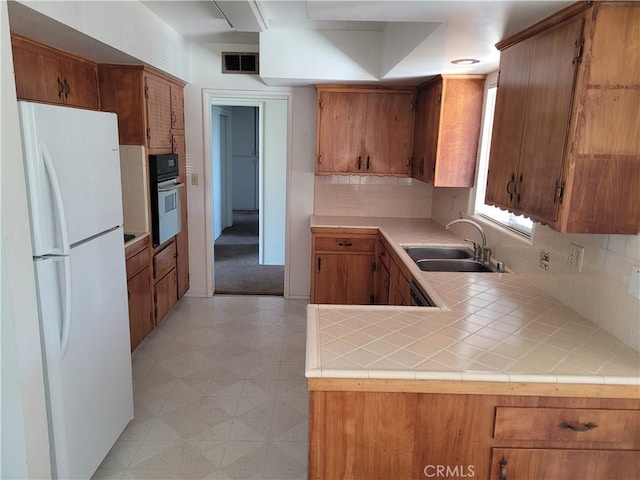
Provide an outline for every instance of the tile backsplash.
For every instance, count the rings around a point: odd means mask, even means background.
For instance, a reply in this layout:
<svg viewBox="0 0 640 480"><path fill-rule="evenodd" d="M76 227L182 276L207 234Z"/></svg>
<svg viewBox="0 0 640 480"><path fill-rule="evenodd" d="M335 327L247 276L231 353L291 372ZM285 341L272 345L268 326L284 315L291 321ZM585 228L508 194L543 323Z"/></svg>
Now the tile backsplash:
<svg viewBox="0 0 640 480"><path fill-rule="evenodd" d="M320 215L415 218L431 218L433 186L410 178L383 176L329 175L329 176L315 176L314 203L314 214Z"/></svg>
<svg viewBox="0 0 640 480"><path fill-rule="evenodd" d="M640 235L561 234L536 223L533 241L528 241L493 226L488 222L483 222L488 244L493 249L493 257L506 263L507 268L526 275L530 282L553 296L586 318L599 325L636 350L640 350L640 301L627 292L633 266L640 265ZM437 188L433 190L432 218L443 225L467 211L470 190L458 188L451 189ZM582 271L577 271L568 261L570 243L584 247ZM457 235L475 239L476 233L461 226L451 230ZM539 266L540 250L548 251L549 259L548 271Z"/></svg>

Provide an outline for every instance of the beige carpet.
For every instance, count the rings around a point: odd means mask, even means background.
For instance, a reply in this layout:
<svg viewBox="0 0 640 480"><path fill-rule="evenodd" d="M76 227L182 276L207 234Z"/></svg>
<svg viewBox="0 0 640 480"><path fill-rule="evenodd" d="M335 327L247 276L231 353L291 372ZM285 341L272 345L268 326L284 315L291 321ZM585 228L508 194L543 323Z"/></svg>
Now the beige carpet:
<svg viewBox="0 0 640 480"><path fill-rule="evenodd" d="M284 288L284 266L258 265L258 211L234 211L234 225L226 228L214 244L214 294L271 295L283 296Z"/></svg>

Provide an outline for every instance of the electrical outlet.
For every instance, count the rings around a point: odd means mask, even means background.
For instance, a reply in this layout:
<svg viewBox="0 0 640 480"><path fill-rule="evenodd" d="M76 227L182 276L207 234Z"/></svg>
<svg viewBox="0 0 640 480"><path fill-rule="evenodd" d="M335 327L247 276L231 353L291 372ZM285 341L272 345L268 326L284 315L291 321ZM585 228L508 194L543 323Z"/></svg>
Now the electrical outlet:
<svg viewBox="0 0 640 480"><path fill-rule="evenodd" d="M543 269L545 270L549 270L550 266L550 252L543 249L541 249L539 255L539 261L538 266Z"/></svg>
<svg viewBox="0 0 640 480"><path fill-rule="evenodd" d="M584 253L584 247L570 242L568 260L570 264L579 272L581 272L582 268Z"/></svg>
<svg viewBox="0 0 640 480"><path fill-rule="evenodd" d="M638 299L640 299L640 267L635 265L632 269L628 290L629 294Z"/></svg>

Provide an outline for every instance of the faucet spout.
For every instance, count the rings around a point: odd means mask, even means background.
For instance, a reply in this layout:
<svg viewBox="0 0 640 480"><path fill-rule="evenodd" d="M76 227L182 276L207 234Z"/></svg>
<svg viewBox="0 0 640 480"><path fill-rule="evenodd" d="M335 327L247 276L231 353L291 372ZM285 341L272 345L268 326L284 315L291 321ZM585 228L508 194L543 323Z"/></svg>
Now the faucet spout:
<svg viewBox="0 0 640 480"><path fill-rule="evenodd" d="M474 248L474 253L476 257L483 262L490 262L491 250L487 247L486 240L486 236L481 225L474 221L467 219L462 218L460 219L456 219L448 223L444 228L448 230L454 225L457 224L462 223L470 225L476 228L481 235L482 243L480 249ZM475 248L476 243L473 241Z"/></svg>

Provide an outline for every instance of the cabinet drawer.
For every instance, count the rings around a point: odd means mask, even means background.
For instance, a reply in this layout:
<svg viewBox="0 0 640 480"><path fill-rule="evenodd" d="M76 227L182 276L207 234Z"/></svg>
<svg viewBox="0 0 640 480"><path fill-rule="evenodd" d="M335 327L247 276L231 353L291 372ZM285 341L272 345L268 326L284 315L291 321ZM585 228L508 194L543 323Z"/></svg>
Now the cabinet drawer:
<svg viewBox="0 0 640 480"><path fill-rule="evenodd" d="M175 268L176 262L176 247L175 242L171 242L169 245L159 252L154 256L154 279L159 279L163 277L166 273Z"/></svg>
<svg viewBox="0 0 640 480"><path fill-rule="evenodd" d="M149 253L148 248L144 248L144 249L132 256L126 259L126 263L127 279L130 279L145 268L148 267Z"/></svg>
<svg viewBox="0 0 640 480"><path fill-rule="evenodd" d="M375 238L349 237L317 237L315 245L316 250L321 251L348 251L369 252L373 252L375 248Z"/></svg>
<svg viewBox="0 0 640 480"><path fill-rule="evenodd" d="M640 449L640 411L634 410L569 409L553 408L497 407L496 412L494 435L495 439L553 441L631 443Z"/></svg>

